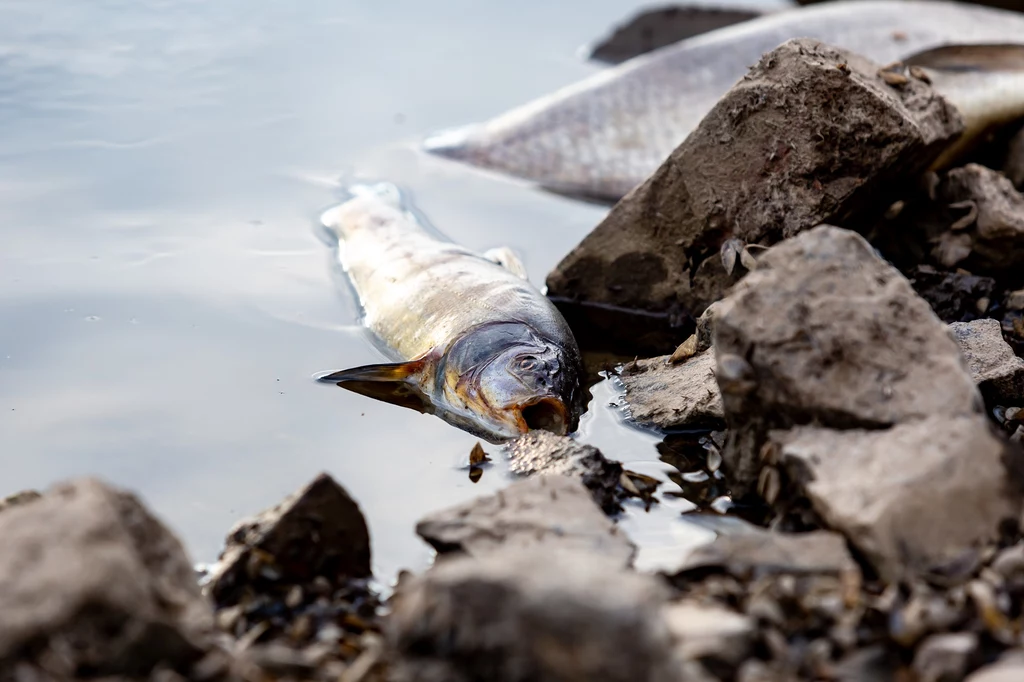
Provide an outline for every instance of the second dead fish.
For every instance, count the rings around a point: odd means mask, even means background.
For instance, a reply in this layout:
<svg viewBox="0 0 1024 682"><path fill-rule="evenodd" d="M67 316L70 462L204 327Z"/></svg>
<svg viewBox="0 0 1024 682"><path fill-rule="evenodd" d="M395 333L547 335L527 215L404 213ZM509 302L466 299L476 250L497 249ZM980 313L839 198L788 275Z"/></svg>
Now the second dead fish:
<svg viewBox="0 0 1024 682"><path fill-rule="evenodd" d="M1024 15L980 6L925 0L839 0L817 6L783 11L700 35L632 59L499 116L483 124L443 133L426 141L428 152L530 180L553 192L614 202L649 176L689 134L718 100L767 52L795 37L812 38L859 54L882 65L927 52L933 63L952 71L965 71L936 48L957 44L1024 44ZM1024 115L1024 90L1011 45L999 45L1011 54L1007 64L999 58L1005 50L993 50L982 66L974 59L970 77L948 92L940 81L934 86L958 108ZM980 75L1005 68L1011 73L1012 83L994 87ZM968 128L968 138L979 132ZM984 116L973 119L993 123Z"/></svg>
<svg viewBox="0 0 1024 682"><path fill-rule="evenodd" d="M333 372L319 379L368 396L434 415L492 443L510 439L535 428L565 435L575 430L584 407L583 370L580 353L569 327L553 304L526 280L523 268L509 250L496 250L487 258L429 234L403 205L401 195L392 184L354 187L352 199L324 214L323 223L338 239L338 255L357 293L367 325L399 361Z"/></svg>

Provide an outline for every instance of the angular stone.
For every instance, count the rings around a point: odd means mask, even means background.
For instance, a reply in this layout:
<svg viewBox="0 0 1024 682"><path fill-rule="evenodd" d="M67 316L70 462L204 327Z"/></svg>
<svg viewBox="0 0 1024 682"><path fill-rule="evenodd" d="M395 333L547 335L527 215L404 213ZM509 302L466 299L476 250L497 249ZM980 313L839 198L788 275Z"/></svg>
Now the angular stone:
<svg viewBox="0 0 1024 682"><path fill-rule="evenodd" d="M721 570L741 580L749 580L773 573L851 575L859 573L859 568L852 558L842 535L827 531L789 534L765 530L752 526L742 532L721 533L715 540L694 550L678 568L677 575L693 571Z"/></svg>
<svg viewBox="0 0 1024 682"><path fill-rule="evenodd" d="M506 448L512 473L523 476L531 476L539 474L556 474L580 479L591 493L596 503L609 515L620 511L619 501L621 497L619 483L623 470L620 463L606 459L600 450L590 445L546 431L531 431L508 444Z"/></svg>
<svg viewBox="0 0 1024 682"><path fill-rule="evenodd" d="M949 326L961 349L971 374L989 405L1000 404L1024 404L1024 359L1017 357L1008 343L1004 340L1000 324L997 320L986 318L967 323L955 323Z"/></svg>
<svg viewBox="0 0 1024 682"><path fill-rule="evenodd" d="M185 671L210 647L213 619L210 607L201 596L192 564L178 539L153 516L134 495L92 479L83 479L49 489L41 498L3 510L0 521L0 661L45 661L51 675L65 679L77 678L80 670L96 675L148 675L157 665Z"/></svg>
<svg viewBox="0 0 1024 682"><path fill-rule="evenodd" d="M963 679L971 659L978 647L978 637L975 633L964 632L933 635L926 639L918 648L913 661L913 669L916 674L918 682L944 682Z"/></svg>
<svg viewBox="0 0 1024 682"><path fill-rule="evenodd" d="M734 492L741 496L751 491L760 470L759 453L768 429L813 423L832 428L880 428L921 417L980 413L984 405L957 346L947 328L898 271L881 260L862 237L851 231L822 225L775 246L760 258L758 268L743 279L722 303L714 324L717 373L729 432L723 457L731 476Z"/></svg>
<svg viewBox="0 0 1024 682"><path fill-rule="evenodd" d="M977 164L970 164L950 171L940 184L937 191L940 201L947 205L961 205L967 213L963 219L957 221L941 238L933 252L937 259L947 267L962 266L974 272L998 274L1015 274L1024 264L1024 198L1007 177L998 172Z"/></svg>
<svg viewBox="0 0 1024 682"><path fill-rule="evenodd" d="M217 605L222 607L236 603L246 588L262 579L261 572L270 571L273 582L304 584L318 577L326 578L331 585L339 585L352 578L365 578L371 575L369 531L358 505L341 485L326 473L322 473L311 482L276 506L238 524L229 535L225 550L211 574L208 590Z"/></svg>
<svg viewBox="0 0 1024 682"><path fill-rule="evenodd" d="M516 548L523 552L536 547L537 551L572 550L600 555L621 566L630 566L635 554L635 546L616 525L602 513L581 481L566 476L544 474L517 482L493 495L479 498L464 504L429 515L416 524L416 532L440 553L459 551L480 557L502 548Z"/></svg>
<svg viewBox="0 0 1024 682"><path fill-rule="evenodd" d="M1014 650L1003 655L998 662L984 667L976 671L967 677L965 682L1018 682L1024 678L1024 650Z"/></svg>
<svg viewBox="0 0 1024 682"><path fill-rule="evenodd" d="M976 550L998 539L1002 522L1017 522L1022 510L1024 454L998 437L984 415L936 415L880 430L838 431L816 427L802 427L772 434L776 460L795 489L792 494L806 497L827 526L844 534L884 579L893 582L912 575L936 574L950 580L964 579L976 564Z"/></svg>
<svg viewBox="0 0 1024 682"><path fill-rule="evenodd" d="M751 618L729 610L687 601L673 602L664 608L664 614L669 630L677 641L677 654L683 661L703 661L708 660L733 666L739 665L748 655L755 632L755 625Z"/></svg>
<svg viewBox="0 0 1024 682"><path fill-rule="evenodd" d="M899 186L925 169L963 129L963 122L956 110L921 81L913 79L899 88L888 85L878 76L879 66L851 53L805 39L789 41L765 55L744 79L734 86L652 176L622 199L598 226L556 268L547 279L548 292L556 298L661 312L681 309L697 316L745 271L738 258L731 276L724 268L719 251L729 238L747 244L769 245L826 221L847 221L882 210Z"/></svg>
<svg viewBox="0 0 1024 682"><path fill-rule="evenodd" d="M670 363L669 355L630 363L619 375L626 390L626 399L632 418L639 424L667 430L689 427L719 427L724 417L721 397L715 374L715 359L713 351L707 350L678 363Z"/></svg>
<svg viewBox="0 0 1024 682"><path fill-rule="evenodd" d="M584 680L673 682L680 679L672 663L673 641L659 608L669 598L669 590L654 577L620 570L615 562L590 554L536 546L528 548L505 548L479 559L468 557L441 560L426 574L411 579L398 590L385 632L392 652L392 678L398 682L468 682L472 680L508 682Z"/></svg>

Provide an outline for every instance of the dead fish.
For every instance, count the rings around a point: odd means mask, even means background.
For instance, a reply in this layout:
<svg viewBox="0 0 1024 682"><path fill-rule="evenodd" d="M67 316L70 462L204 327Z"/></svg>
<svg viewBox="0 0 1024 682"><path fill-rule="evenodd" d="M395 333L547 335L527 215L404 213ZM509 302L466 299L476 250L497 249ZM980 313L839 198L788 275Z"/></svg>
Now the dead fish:
<svg viewBox="0 0 1024 682"><path fill-rule="evenodd" d="M364 323L383 343L398 362L372 365L333 372L319 378L363 395L438 416L451 424L491 442L501 442L537 428L564 435L575 430L584 406L581 356L571 330L555 306L525 278L525 270L510 249L497 249L489 258L432 235L406 206L396 186L383 184L352 188L353 198L323 214L322 223L338 240L338 256L359 298Z"/></svg>
<svg viewBox="0 0 1024 682"><path fill-rule="evenodd" d="M880 64L907 60L923 67L941 63L944 71L957 71L954 55L965 58L967 48L939 49L952 44L1024 44L1024 15L985 7L928 0L840 0L811 7L782 11L696 36L629 60L483 123L432 136L423 145L431 153L536 182L545 189L566 195L615 202L649 176L689 134L718 101L764 54L790 39L806 37L857 53ZM962 109L1009 109L1024 116L1024 89L1001 88L995 95L983 74L994 69L1015 71L1014 59L1001 59L1010 46L989 47L989 58L956 88L948 93L953 104ZM1019 84L1019 72L1007 78Z"/></svg>

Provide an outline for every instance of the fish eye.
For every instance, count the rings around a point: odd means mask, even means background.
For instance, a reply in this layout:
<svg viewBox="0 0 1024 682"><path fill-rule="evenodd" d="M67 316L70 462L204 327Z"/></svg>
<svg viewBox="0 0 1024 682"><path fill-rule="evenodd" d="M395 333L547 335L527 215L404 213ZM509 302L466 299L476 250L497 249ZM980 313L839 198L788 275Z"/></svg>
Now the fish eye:
<svg viewBox="0 0 1024 682"><path fill-rule="evenodd" d="M531 371L537 367L537 362L536 357L528 356L521 359L518 364L519 369L526 371Z"/></svg>

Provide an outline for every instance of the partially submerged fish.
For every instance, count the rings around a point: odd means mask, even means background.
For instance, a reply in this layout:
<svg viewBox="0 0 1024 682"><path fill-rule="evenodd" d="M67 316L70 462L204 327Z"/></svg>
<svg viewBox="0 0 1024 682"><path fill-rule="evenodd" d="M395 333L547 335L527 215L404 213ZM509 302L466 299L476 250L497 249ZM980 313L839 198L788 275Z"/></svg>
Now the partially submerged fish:
<svg viewBox="0 0 1024 682"><path fill-rule="evenodd" d="M699 35L634 58L481 124L434 136L424 144L429 152L533 181L554 192L609 201L616 201L654 172L731 87L767 52L793 38L806 37L855 52L882 65L919 55L916 63L954 72L963 70L944 46L989 44L989 59L973 61L974 73L947 93L938 81L935 87L963 111L999 110L1000 118L1024 116L1024 73L1013 54L1024 42L1024 14L971 5L925 0L841 0L811 7L783 11ZM1002 71L1003 85L995 89L984 75ZM978 125L994 123L987 114L973 119ZM975 138L980 131L969 128L967 138Z"/></svg>
<svg viewBox="0 0 1024 682"><path fill-rule="evenodd" d="M358 295L366 324L400 362L366 366L331 373L319 379L374 398L431 414L491 442L499 442L538 428L565 435L575 430L584 407L583 371L580 353L568 325L553 304L526 280L525 271L510 250L499 249L482 256L428 234L412 213L404 209L398 190L391 184L355 188L353 198L323 214L323 224L339 239L338 255Z"/></svg>

